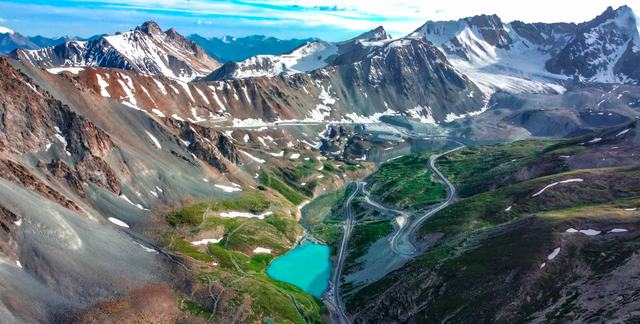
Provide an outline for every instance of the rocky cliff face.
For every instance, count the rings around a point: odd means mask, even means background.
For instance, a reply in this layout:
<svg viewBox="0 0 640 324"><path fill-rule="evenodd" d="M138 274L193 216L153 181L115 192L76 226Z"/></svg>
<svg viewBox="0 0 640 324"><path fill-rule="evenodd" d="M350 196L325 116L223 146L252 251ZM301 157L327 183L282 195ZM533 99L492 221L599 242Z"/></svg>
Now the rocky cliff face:
<svg viewBox="0 0 640 324"><path fill-rule="evenodd" d="M49 151L53 145L61 145L63 150L68 156L77 158L77 165L73 166L63 161L53 160L46 167L56 178L65 179L83 198L85 194L81 182L94 183L115 193L119 193L119 184L113 170L102 158L111 153L115 147L109 136L105 132L83 117L78 115L35 84L30 78L11 67L5 59L0 59L0 86L4 94L0 98L2 105L2 124L0 128L0 146L3 152L11 154L22 154L39 151ZM12 181L40 183L38 179L34 178L26 168L7 160L5 176L13 175ZM48 197L79 210L75 204L62 197L58 192ZM42 190L56 192L51 188ZM43 185L32 185L35 189Z"/></svg>
<svg viewBox="0 0 640 324"><path fill-rule="evenodd" d="M221 172L224 173L229 171L227 164L238 164L240 161L238 152L231 140L217 131L188 122L181 121L170 118L165 118L165 125L176 131L181 142L186 145L189 152L199 159L204 161Z"/></svg>

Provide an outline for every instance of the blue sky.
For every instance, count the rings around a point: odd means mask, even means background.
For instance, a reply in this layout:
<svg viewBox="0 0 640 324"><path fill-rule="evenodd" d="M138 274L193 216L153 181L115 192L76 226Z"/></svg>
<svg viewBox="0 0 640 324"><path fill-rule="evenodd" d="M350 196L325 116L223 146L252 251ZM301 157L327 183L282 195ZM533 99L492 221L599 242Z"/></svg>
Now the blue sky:
<svg viewBox="0 0 640 324"><path fill-rule="evenodd" d="M315 37L331 41L344 40L381 25L393 36L402 36L416 29L428 20L450 20L480 14L498 14L504 21L519 20L527 22L555 22L559 21L578 22L589 20L601 13L609 6L618 7L625 4L640 10L640 0L621 1L617 0L538 0L534 1L490 0L480 1L458 0L437 1L429 0L404 0L396 1L362 0L341 1L331 0L230 0L226 1L186 0L108 0L96 1L74 0L22 0L18 1L0 1L0 25L13 29L24 35L43 35L48 37L66 35L87 37L96 34L130 30L148 20L156 20L164 30L173 27L184 35L196 33L207 37L229 35L236 37L257 34L286 38L298 38Z"/></svg>

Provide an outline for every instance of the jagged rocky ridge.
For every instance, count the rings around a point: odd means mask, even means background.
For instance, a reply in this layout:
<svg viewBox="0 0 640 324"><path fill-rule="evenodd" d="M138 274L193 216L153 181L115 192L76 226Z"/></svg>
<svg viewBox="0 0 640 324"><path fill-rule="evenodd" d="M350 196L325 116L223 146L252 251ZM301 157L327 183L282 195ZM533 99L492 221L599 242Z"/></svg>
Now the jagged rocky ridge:
<svg viewBox="0 0 640 324"><path fill-rule="evenodd" d="M320 41L306 44L288 53L277 56L257 56L241 63L229 62L209 76L205 80L237 83L242 81L221 81L229 79L240 79L249 83L279 83L283 80L288 80L289 85L308 93L312 87L319 93L323 104L318 104L314 110L308 111L303 119L311 121L334 120L361 121L385 114L402 114L435 124L480 111L486 99L478 88L450 65L445 57L431 43L420 37L409 37L395 40L390 38L381 27L348 41L334 44Z"/></svg>
<svg viewBox="0 0 640 324"><path fill-rule="evenodd" d="M576 32L571 41L547 62L544 66L551 72L587 80L593 82L620 83L638 84L640 80L640 38L639 30L640 20L631 8L624 6L616 10L610 7L601 15L590 21L577 25Z"/></svg>

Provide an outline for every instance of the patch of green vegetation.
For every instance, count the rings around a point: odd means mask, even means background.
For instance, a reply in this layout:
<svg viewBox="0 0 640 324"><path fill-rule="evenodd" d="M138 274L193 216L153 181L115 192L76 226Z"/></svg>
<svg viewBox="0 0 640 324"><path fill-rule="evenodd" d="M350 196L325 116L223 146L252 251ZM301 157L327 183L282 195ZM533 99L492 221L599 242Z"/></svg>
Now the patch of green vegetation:
<svg viewBox="0 0 640 324"><path fill-rule="evenodd" d="M304 161L303 165L282 167L274 169L273 173L278 177L283 180L286 185L308 197L313 197L315 189L318 183L315 179L305 181L302 179L308 179L318 172L313 168L313 164L310 159L309 161ZM303 187L301 184L302 182L307 182Z"/></svg>
<svg viewBox="0 0 640 324"><path fill-rule="evenodd" d="M363 198L362 197L358 197L353 200L351 205L353 208L355 212L356 217L358 218L359 215L361 215L365 214L368 210L367 208L363 206L362 201Z"/></svg>
<svg viewBox="0 0 640 324"><path fill-rule="evenodd" d="M496 304L505 304L513 300L511 292L518 290L525 275L538 269L540 263L555 246L555 237L552 230L543 224L536 226L530 224L526 226L520 226L484 240L474 248L440 261L439 266L435 271L435 276L442 278L437 283L421 292L420 298L428 298L428 291L435 292L446 287L446 293L440 294L438 298L431 301L429 309L433 314L440 314L435 320L440 321L449 314L454 314L453 323L463 319L474 317L480 322L486 322L495 316ZM422 257L416 263L432 264L435 260L428 258L424 261ZM423 282L415 281L409 290L419 289ZM482 314L483 318L476 318L477 314Z"/></svg>
<svg viewBox="0 0 640 324"><path fill-rule="evenodd" d="M182 225L192 226L196 226L202 223L204 218L203 215L208 211L212 212L229 211L245 211L258 214L267 210L271 204L269 200L259 191L250 189L248 192L244 193L241 197L212 202L204 202L184 207L180 210L175 212L169 213L166 219L169 224L174 227Z"/></svg>
<svg viewBox="0 0 640 324"><path fill-rule="evenodd" d="M534 178L567 172L569 168L562 156L572 156L588 149L584 146L575 145L574 140L561 141L551 140L530 139L511 143L468 147L452 152L440 157L437 162L437 166L450 181L458 186L459 197L469 197L484 192L511 185Z"/></svg>
<svg viewBox="0 0 640 324"><path fill-rule="evenodd" d="M272 322L283 323L323 323L321 316L321 309L324 307L320 301L304 292L299 288L289 284L271 279L267 276L254 276L240 282L238 286L252 297L253 300L251 306L253 314L249 316L247 322L260 322L264 316L268 316Z"/></svg>
<svg viewBox="0 0 640 324"><path fill-rule="evenodd" d="M323 167L323 173L333 173L340 174L344 173L344 170L342 168L338 168L336 165L331 162L327 161L326 161L322 163Z"/></svg>
<svg viewBox="0 0 640 324"><path fill-rule="evenodd" d="M295 205L299 205L307 199L307 197L292 189L285 184L274 176L264 171L260 173L259 180L260 184L271 188L275 190L281 194L287 199Z"/></svg>
<svg viewBox="0 0 640 324"><path fill-rule="evenodd" d="M236 270L235 266L232 259L232 255L229 254L228 251L223 248L221 244L208 244L207 249L208 247L208 252L216 258L219 267L223 269L232 270Z"/></svg>
<svg viewBox="0 0 640 324"><path fill-rule="evenodd" d="M303 218L306 226L311 226L324 221L332 215L332 211L339 205L339 201L346 195L346 187L342 187L338 191L326 194L315 199L303 208L302 211Z"/></svg>
<svg viewBox="0 0 640 324"><path fill-rule="evenodd" d="M379 170L370 176L372 180L370 186L371 193L380 198L382 202L402 208L419 208L442 201L446 198L446 190L443 184L435 181L433 173L429 170L429 155L422 153L417 154L408 155L386 163L381 166Z"/></svg>
<svg viewBox="0 0 640 324"><path fill-rule="evenodd" d="M535 161L548 147L559 142L546 140L525 140L512 143L466 147L442 156L438 159L436 166L450 181L458 186L459 196L466 197L487 191L496 186L496 179L512 173Z"/></svg>
<svg viewBox="0 0 640 324"><path fill-rule="evenodd" d="M321 224L313 227L310 232L314 236L320 239L326 243L330 248L330 255L332 256L337 255L338 249L337 243L341 237L342 233L342 228L340 227Z"/></svg>
<svg viewBox="0 0 640 324"><path fill-rule="evenodd" d="M187 299L183 299L180 301L180 305L179 309L184 312L188 311L192 316L198 316L203 317L206 321L211 316L212 312L206 308L199 304L193 301Z"/></svg>
<svg viewBox="0 0 640 324"><path fill-rule="evenodd" d="M636 238L630 239L619 240L603 244L598 244L594 242L589 242L582 248L581 252L584 258L595 273L601 275L606 274L617 268L623 264L635 253L640 249L640 241Z"/></svg>

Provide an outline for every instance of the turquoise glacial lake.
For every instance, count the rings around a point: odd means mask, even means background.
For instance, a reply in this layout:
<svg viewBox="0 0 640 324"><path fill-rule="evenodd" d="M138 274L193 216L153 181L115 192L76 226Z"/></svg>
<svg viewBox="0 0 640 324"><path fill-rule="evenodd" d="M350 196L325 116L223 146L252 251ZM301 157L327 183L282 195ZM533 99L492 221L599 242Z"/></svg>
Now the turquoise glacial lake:
<svg viewBox="0 0 640 324"><path fill-rule="evenodd" d="M299 245L289 252L273 261L266 272L269 276L277 280L289 283L299 287L306 292L319 298L328 287L331 272L332 264L329 260L330 254L330 250L328 246L315 244L308 242L301 246Z"/></svg>

